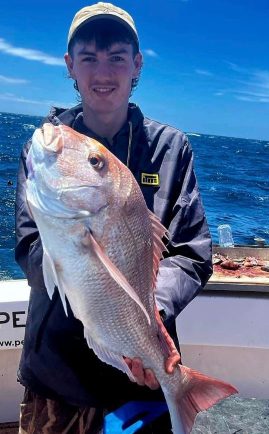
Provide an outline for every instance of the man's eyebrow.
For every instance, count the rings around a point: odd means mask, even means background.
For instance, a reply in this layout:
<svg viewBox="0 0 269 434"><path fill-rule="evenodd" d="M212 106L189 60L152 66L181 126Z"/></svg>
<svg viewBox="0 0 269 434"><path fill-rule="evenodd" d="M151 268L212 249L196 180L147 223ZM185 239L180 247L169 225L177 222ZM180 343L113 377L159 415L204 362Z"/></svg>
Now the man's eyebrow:
<svg viewBox="0 0 269 434"><path fill-rule="evenodd" d="M109 51L108 54L111 55L127 54L128 54L128 50L124 48L120 48L122 49L117 49Z"/></svg>
<svg viewBox="0 0 269 434"><path fill-rule="evenodd" d="M120 48L120 49L111 50L107 50L108 55L113 55L128 54L128 50L124 48ZM82 55L96 56L97 55L96 52L92 52L86 48L81 48L83 49L79 50L77 54L81 56ZM102 51L104 51L103 49Z"/></svg>
<svg viewBox="0 0 269 434"><path fill-rule="evenodd" d="M95 52L91 52L91 51L84 48L80 49L82 50L79 50L77 54L80 55L85 55L96 56L96 53Z"/></svg>

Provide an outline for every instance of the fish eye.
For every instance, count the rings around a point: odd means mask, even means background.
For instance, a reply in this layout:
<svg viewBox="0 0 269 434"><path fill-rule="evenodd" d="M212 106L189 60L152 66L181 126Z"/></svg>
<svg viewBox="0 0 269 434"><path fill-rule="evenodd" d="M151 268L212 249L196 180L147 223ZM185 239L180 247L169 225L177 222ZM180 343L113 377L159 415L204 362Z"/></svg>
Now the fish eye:
<svg viewBox="0 0 269 434"><path fill-rule="evenodd" d="M89 161L89 162L94 169L99 170L103 168L105 163L101 155L100 155L96 153L91 153L93 154L90 154L88 159Z"/></svg>

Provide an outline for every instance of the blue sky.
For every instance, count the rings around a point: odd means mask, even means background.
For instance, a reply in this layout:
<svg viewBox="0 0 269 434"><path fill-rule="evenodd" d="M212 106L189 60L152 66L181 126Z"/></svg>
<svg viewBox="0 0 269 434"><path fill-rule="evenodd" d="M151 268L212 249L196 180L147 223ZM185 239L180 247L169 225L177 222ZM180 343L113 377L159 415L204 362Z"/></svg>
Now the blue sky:
<svg viewBox="0 0 269 434"><path fill-rule="evenodd" d="M131 99L139 104L144 114L162 122L166 122L185 131L202 133L269 140L269 0L116 0L115 4L128 10L134 17L139 34L144 61L144 65L138 88ZM66 49L66 38L71 21L77 9L92 3L80 0L8 0L1 2L0 29L0 111L40 115L46 115L51 105L70 106L76 103L76 95L63 63L63 55Z"/></svg>

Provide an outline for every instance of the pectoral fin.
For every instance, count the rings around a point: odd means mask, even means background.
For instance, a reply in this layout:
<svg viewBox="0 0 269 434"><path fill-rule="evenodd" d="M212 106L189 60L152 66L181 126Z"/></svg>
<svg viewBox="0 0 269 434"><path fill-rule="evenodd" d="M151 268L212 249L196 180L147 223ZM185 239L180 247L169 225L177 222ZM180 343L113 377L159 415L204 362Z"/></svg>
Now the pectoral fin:
<svg viewBox="0 0 269 434"><path fill-rule="evenodd" d="M46 288L50 299L52 299L56 284L56 277L54 272L54 268L50 257L49 256L47 252L43 246L43 262L42 260L43 275Z"/></svg>
<svg viewBox="0 0 269 434"><path fill-rule="evenodd" d="M53 261L46 249L43 246L43 259L42 263L44 280L47 291L50 298L51 300L55 289L55 286L57 286L66 316L68 316L67 309L65 294L63 287L57 275L56 269Z"/></svg>
<svg viewBox="0 0 269 434"><path fill-rule="evenodd" d="M135 291L120 271L112 262L90 232L89 231L89 235L88 235L94 251L110 275L127 294L137 303L145 315L149 324L151 323L149 315L140 299Z"/></svg>

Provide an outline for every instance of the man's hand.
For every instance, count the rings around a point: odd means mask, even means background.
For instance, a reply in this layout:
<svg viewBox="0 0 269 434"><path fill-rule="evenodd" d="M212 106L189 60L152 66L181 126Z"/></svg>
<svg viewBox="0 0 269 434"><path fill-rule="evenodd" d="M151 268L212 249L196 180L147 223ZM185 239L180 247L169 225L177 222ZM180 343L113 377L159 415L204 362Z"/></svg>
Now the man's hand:
<svg viewBox="0 0 269 434"><path fill-rule="evenodd" d="M137 383L142 386L147 386L153 390L159 389L160 385L154 373L151 369L144 369L142 362L139 358L129 359L131 358L124 358L124 359L132 373ZM165 369L168 374L172 374L179 363L181 359L179 354L172 339L168 333L161 319L159 312L156 307L155 313L157 322L159 326L162 337L167 346L168 352L168 356L165 362Z"/></svg>
<svg viewBox="0 0 269 434"><path fill-rule="evenodd" d="M128 358L124 358L125 361L132 373L136 381L136 383L142 386L148 386L150 389L155 390L159 388L160 387L159 383L156 378L154 372L150 369L144 369L141 359L137 358L132 359Z"/></svg>

